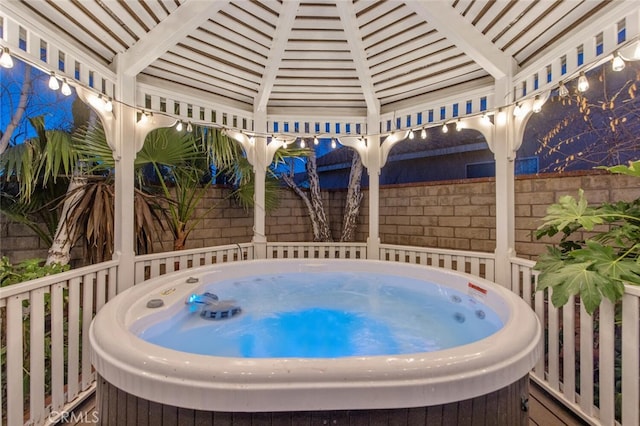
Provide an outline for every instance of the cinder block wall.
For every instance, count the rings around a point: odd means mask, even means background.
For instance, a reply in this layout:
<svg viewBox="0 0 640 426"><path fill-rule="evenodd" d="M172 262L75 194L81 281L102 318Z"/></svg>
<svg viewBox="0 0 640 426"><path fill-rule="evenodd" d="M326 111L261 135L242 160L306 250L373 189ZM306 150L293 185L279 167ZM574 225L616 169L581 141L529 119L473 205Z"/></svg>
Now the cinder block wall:
<svg viewBox="0 0 640 426"><path fill-rule="evenodd" d="M491 252L495 249L495 183L492 178L467 180L384 186L380 192L380 238L383 243L410 245ZM546 250L545 246L558 238L535 240L534 231L540 224L548 205L558 200L560 196L567 194L576 196L579 188L584 188L587 200L591 203L623 200L630 201L640 196L640 178L588 171L590 172L568 173L560 177L549 175L517 177L515 185L515 225L516 251L519 256L532 259ZM229 188L213 187L202 201L197 214L205 216L188 238L186 248L194 248L252 241L254 210L245 210L229 197ZM269 241L284 242L312 241L313 237L310 220L304 203L290 190L282 188L279 207L266 216L266 236ZM29 258L46 258L47 248L24 225L8 222L0 215L0 255L7 255L13 263ZM323 196L334 239L339 241L346 191L326 191ZM367 241L369 222L369 194L365 189L358 222L356 241ZM156 251L172 251L174 238L165 230L162 246L156 243ZM82 259L82 253L76 249L72 252L77 263Z"/></svg>

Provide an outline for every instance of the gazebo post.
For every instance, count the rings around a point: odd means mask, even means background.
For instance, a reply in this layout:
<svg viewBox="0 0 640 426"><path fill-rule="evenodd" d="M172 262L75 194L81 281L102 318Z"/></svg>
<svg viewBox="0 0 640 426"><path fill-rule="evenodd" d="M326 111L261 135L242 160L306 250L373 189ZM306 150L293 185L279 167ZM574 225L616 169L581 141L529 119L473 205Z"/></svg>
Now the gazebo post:
<svg viewBox="0 0 640 426"><path fill-rule="evenodd" d="M115 162L115 204L114 227L114 248L113 259L118 260L117 285L118 293L132 286L134 274L135 256L134 240L135 236L134 223L134 163L137 152L136 145L132 139L137 139L136 118L136 111L126 105L135 105L136 81L135 76L125 75L118 67L118 80L116 86L116 98L121 101L114 104L115 119L113 136L114 140L112 146L116 148L113 153ZM117 61L117 65L121 65L121 61Z"/></svg>
<svg viewBox="0 0 640 426"><path fill-rule="evenodd" d="M265 223L266 219L265 204L266 190L265 186L266 182L266 174L268 157L267 150L267 138L264 136L255 136L255 142L254 153L252 162L255 175L254 206L254 233L252 239L254 250L254 257L257 259L266 259L267 255L267 250L266 227ZM257 109L254 113L254 124L257 135L266 135L267 127L266 111Z"/></svg>
<svg viewBox="0 0 640 426"><path fill-rule="evenodd" d="M380 244L379 229L379 220L380 216L379 211L380 183L382 149L378 135L367 135L367 141L366 160L365 164L369 178L369 234L367 238L367 258L376 260L379 259ZM367 129L370 131L379 127L379 116L369 114L367 118Z"/></svg>

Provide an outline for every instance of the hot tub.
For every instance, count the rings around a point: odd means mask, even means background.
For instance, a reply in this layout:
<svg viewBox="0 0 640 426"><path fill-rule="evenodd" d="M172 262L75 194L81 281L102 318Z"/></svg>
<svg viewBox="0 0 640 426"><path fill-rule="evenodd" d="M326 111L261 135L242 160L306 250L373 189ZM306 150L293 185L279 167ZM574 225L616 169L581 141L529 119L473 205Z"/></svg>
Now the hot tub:
<svg viewBox="0 0 640 426"><path fill-rule="evenodd" d="M305 415L333 422L356 416L379 420L379 416L395 420L429 416L429 411L456 417L478 415L496 419L497 424L527 424L526 407L528 373L540 355L541 328L533 311L517 296L491 282L469 275L426 266L364 260L297 260L262 260L213 265L165 275L136 286L120 294L101 309L91 326L92 361L98 373L98 408L104 425L127 420L127 411L141 421L140 416L165 416L165 422L187 416L231 424L244 416L278 418L289 423ZM381 355L363 355L329 358L260 358L209 356L166 348L143 340L138 333L185 309L185 301L192 295L215 289L215 282L262 274L303 273L312 274L319 271L346 271L350 273L377 273L422 280L455 290L495 312L503 324L502 328L479 341L438 351Z"/></svg>

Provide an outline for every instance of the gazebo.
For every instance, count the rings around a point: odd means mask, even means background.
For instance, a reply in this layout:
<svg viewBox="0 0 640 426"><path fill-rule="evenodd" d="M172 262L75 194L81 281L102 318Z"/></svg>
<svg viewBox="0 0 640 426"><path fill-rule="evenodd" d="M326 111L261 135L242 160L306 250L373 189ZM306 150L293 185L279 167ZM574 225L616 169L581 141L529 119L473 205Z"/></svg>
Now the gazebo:
<svg viewBox="0 0 640 426"><path fill-rule="evenodd" d="M634 60L640 31L640 5L634 1L581 1L551 2L319 0L315 1L187 1L88 2L11 0L0 4L0 41L4 54L16 57L75 87L78 94L100 116L116 162L115 259L93 269L70 273L64 284L49 279L46 290L32 288L3 296L0 307L15 309L35 291L57 294L78 284L79 279L105 280L110 289L107 298L143 280L142 270L158 260L142 260L134 251L134 158L151 129L185 123L221 128L242 144L256 175L256 200L264 199L266 170L279 146L300 138L331 137L359 152L370 179L368 238L360 247L369 259L389 258L390 248L384 248L379 236L379 174L392 147L416 131L454 124L481 132L494 155L496 167L495 188L495 252L477 260L491 270L489 277L502 286L526 293L535 281L531 263L518 258L515 250L514 201L514 162L528 120L552 93L568 82L586 78L584 73L619 56ZM581 397L563 390L575 386L575 378L560 378L556 357L536 368L535 378L590 422L614 423L613 378L601 378L600 390L608 393L594 410L592 390ZM88 356L81 351L73 358L82 382L69 384L65 393L62 377L53 376L52 402L43 398L44 377L31 384L30 416L25 422L46 423L48 414L73 405L74 399L94 390ZM622 423L631 425L640 422L638 378L638 324L628 332L636 351L627 362L631 379L625 382ZM246 258L264 259L272 256L265 233L265 213L262 202L255 202L253 242L242 245ZM8 393L8 424L23 421L23 395ZM22 377L10 371L22 365L15 353L5 376L0 381L11 389L22 388ZM638 318L637 294L625 312ZM529 301L541 313L545 308L542 300ZM164 254L167 266L182 256ZM91 312L71 310L89 322ZM609 317L602 313L601 322L613 321L613 307ZM235 246L224 251L237 259ZM32 344L32 350L44 349L41 341ZM550 343L550 351L558 350L558 339ZM17 318L7 313L7 328ZM10 337L16 349L22 338ZM464 253L446 253L442 255L465 257ZM408 252L427 253L425 247ZM58 363L64 355L55 351Z"/></svg>

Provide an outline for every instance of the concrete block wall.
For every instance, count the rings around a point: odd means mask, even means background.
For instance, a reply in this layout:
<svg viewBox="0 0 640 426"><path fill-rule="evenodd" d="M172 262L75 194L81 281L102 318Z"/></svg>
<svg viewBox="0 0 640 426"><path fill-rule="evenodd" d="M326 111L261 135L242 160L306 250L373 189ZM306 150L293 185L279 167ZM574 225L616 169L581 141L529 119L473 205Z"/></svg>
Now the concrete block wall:
<svg viewBox="0 0 640 426"><path fill-rule="evenodd" d="M380 237L382 243L435 247L453 249L492 252L495 248L495 183L492 178L385 186L380 189ZM606 201L631 200L640 197L640 178L589 171L585 172L567 173L559 177L555 175L523 176L517 178L515 184L515 248L518 256L533 259L545 251L547 245L558 241L558 237L536 240L534 233L550 204L567 194L576 196L579 188L583 188L588 201L593 204ZM203 199L197 212L204 217L187 240L187 249L252 241L253 233L254 209L245 210L229 197L229 188L213 187ZM313 237L310 220L304 203L289 189L281 189L279 208L266 215L266 238L274 242L292 242L312 241ZM8 222L0 216L0 255L7 255L13 263L29 258L46 257L47 249L24 225ZM339 240L346 190L324 192L324 202L335 242ZM369 194L365 189L358 222L356 241L365 242L368 235L369 213ZM172 251L174 238L166 231L163 237L163 245L156 244L155 251ZM74 256L83 258L76 250Z"/></svg>

